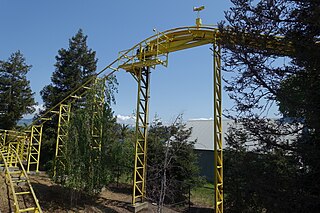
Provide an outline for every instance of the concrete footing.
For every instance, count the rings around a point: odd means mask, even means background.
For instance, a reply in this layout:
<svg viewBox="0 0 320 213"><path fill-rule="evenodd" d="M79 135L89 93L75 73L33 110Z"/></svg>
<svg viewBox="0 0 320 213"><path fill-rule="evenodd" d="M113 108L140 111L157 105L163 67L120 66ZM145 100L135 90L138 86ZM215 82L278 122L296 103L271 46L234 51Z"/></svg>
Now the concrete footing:
<svg viewBox="0 0 320 213"><path fill-rule="evenodd" d="M132 213L137 213L143 211L143 210L147 210L148 208L148 203L146 202L142 202L144 203L137 203L134 205L130 205L129 207L129 211L134 212Z"/></svg>

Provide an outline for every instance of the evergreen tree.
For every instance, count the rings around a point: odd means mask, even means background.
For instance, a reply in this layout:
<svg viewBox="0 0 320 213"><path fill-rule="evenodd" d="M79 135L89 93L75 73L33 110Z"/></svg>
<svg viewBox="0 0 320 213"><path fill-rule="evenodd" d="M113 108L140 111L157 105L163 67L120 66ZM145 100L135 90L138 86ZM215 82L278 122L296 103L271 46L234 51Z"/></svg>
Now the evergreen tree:
<svg viewBox="0 0 320 213"><path fill-rule="evenodd" d="M249 176L235 171L227 174L236 176L245 187L236 196L228 195L226 205L232 209L234 204L241 200L245 203L254 203L254 207L250 211L249 206L241 212L254 212L260 211L262 206L268 212L318 212L320 205L320 157L320 120L319 75L320 65L319 61L320 49L319 43L320 29L319 19L320 9L320 2L313 0L300 1L268 0L253 1L249 0L232 0L234 5L226 14L229 27L220 24L221 31L232 30L239 40L245 35L251 35L251 41L240 45L228 41L228 36L222 39L226 49L224 58L225 70L234 74L232 78L226 79L226 89L235 103L234 111L228 115L239 123L242 129L231 130L233 137L227 139L232 145L235 152L229 155L229 161L237 165L247 163L249 158L255 163L250 164ZM281 50L273 51L261 40L260 44L262 48L258 49L246 44L256 42L261 34L266 38L270 36L282 36L290 46L290 53L288 57L283 57ZM279 106L279 111L283 118L276 121L266 117L271 104ZM281 183L276 185L276 190L269 194L265 194L264 185L268 183ZM246 148L242 144L255 143L251 154L245 152ZM234 193L236 186L230 181L231 185L225 187L227 193ZM252 177L257 178L257 184L253 183ZM250 189L251 193L245 193L245 189ZM261 172L259 165L265 169ZM243 139L245 135L246 141L236 139ZM249 185L253 184L254 188ZM258 202L250 202L254 200Z"/></svg>
<svg viewBox="0 0 320 213"><path fill-rule="evenodd" d="M158 117L155 119L152 124L149 131L147 169L147 197L157 203L159 208L157 212L161 212L163 204L172 204L185 201L189 189L194 187L201 183L201 179L199 176L199 170L197 164L197 157L193 149L195 141L190 141L189 139L192 130L187 128L185 124L182 121L181 114L177 119L175 123L169 126L164 126Z"/></svg>
<svg viewBox="0 0 320 213"><path fill-rule="evenodd" d="M36 104L33 95L32 91L30 87L30 82L27 80L26 75L30 70L32 66L26 64L26 61L21 52L17 51L10 56L7 61L0 61L0 122L0 129L11 129L15 127L17 123L22 117L23 114L32 113L35 111L34 105Z"/></svg>
<svg viewBox="0 0 320 213"><path fill-rule="evenodd" d="M95 194L99 193L103 186L115 180L117 173L115 174L113 170L114 165L120 164L124 161L128 160L132 162L132 160L125 157L131 153L123 153L121 149L121 140L118 136L116 119L110 106L111 105L111 101L107 99L105 103L100 103L101 104L98 109L92 106L96 104L94 100L98 94L102 94L102 88L105 87L104 82L98 82L93 89L89 91L86 97L86 102L79 108L73 111L70 122L68 138L64 146L64 152L65 159L62 159L64 163L64 168L58 168L58 176L67 178L61 181L63 185L73 189L76 192L82 192L88 194ZM101 129L100 147L97 143L97 137L93 133L96 128ZM113 91L109 89L111 84L109 81L105 96L109 96ZM76 195L73 199L77 199Z"/></svg>
<svg viewBox="0 0 320 213"><path fill-rule="evenodd" d="M226 208L230 213L246 212L250 213L261 212L303 212L303 208L297 208L297 203L299 199L299 187L297 187L297 179L299 176L299 169L294 155L288 155L285 151L279 150L266 154L253 150L247 150L246 145L252 140L250 132L244 131L239 126L229 129L226 139L228 146L224 151L224 188Z"/></svg>
<svg viewBox="0 0 320 213"><path fill-rule="evenodd" d="M87 37L81 29L69 40L69 45L67 49L63 48L60 49L56 57L55 70L51 78L52 83L44 87L40 93L44 102L45 110L47 110L54 106L58 103L72 91L83 83L89 78L95 75L97 59L95 58L96 52L91 49L87 46ZM51 166L51 162L54 157L54 153L56 141L57 127L57 119L56 117L51 121L46 122L46 126L43 139L42 153L42 164L46 165L49 169Z"/></svg>
<svg viewBox="0 0 320 213"><path fill-rule="evenodd" d="M110 141L105 148L106 152L103 157L105 158L107 163L105 164L111 173L111 181L119 183L119 178L122 177L131 178L133 169L134 161L134 149L135 135L133 130L128 128L130 126L123 124L116 124L116 126L112 128L114 140Z"/></svg>
<svg viewBox="0 0 320 213"><path fill-rule="evenodd" d="M46 110L52 107L58 103L74 89L78 87L88 79L94 75L96 70L97 65L96 52L91 49L87 47L87 36L84 35L81 29L76 33L76 35L69 40L69 45L68 49L61 48L58 52L58 56L56 56L55 70L51 78L52 83L44 87L40 93L43 99Z"/></svg>
<svg viewBox="0 0 320 213"><path fill-rule="evenodd" d="M281 112L286 116L299 121L303 128L295 145L297 150L295 154L297 159L302 165L298 177L302 187L299 187L299 195L303 201L301 208L307 209L311 212L318 212L320 208L320 116L320 48L319 44L320 30L320 24L319 20L320 8L320 1L308 0L306 1L296 1L296 7L292 15L296 21L292 25L287 31L286 36L292 43L297 52L293 58L293 65L294 74L282 82L279 92L278 99Z"/></svg>

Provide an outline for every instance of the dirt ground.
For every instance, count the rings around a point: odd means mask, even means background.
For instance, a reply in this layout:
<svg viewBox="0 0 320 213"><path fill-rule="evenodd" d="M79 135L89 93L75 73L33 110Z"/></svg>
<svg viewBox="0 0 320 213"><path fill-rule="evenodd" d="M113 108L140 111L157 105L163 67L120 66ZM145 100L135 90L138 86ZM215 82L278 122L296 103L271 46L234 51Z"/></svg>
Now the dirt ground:
<svg viewBox="0 0 320 213"><path fill-rule="evenodd" d="M7 198L9 198L9 194L7 186L5 183L5 179L4 172L1 172L0 175L0 212L9 212L10 199Z"/></svg>
<svg viewBox="0 0 320 213"><path fill-rule="evenodd" d="M91 213L103 213L101 212L114 213L118 212L125 213L130 213L129 209L131 198L131 187L127 185L121 185L116 187L110 186L101 192L100 195L94 198L90 197L86 197L73 193L68 189L66 189L51 181L45 173L41 172L36 175L30 175L31 182L43 212L53 213L64 212L77 212L81 213L86 212ZM13 202L10 195L10 191L5 183L4 174L5 173L1 172L0 179L0 213L11 212L10 207ZM149 207L148 210L142 213L156 212L156 206L149 203ZM175 213L176 211L169 209L165 209L165 213Z"/></svg>

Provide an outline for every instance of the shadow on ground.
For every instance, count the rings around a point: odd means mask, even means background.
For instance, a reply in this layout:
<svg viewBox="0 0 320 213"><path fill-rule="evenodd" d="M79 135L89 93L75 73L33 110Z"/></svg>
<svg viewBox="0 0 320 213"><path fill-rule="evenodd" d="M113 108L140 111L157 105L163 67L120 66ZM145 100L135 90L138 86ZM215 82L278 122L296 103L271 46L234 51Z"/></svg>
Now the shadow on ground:
<svg viewBox="0 0 320 213"><path fill-rule="evenodd" d="M188 213L186 212L190 213L188 212L193 213L214 213L214 209L212 208L200 207L196 207L192 206L194 207L190 207L190 211L188 208L185 212Z"/></svg>
<svg viewBox="0 0 320 213"><path fill-rule="evenodd" d="M122 183L118 184L116 183L114 184L110 184L108 187L109 190L113 192L118 193L129 195L131 196L132 192L132 187L130 185L126 184L120 184Z"/></svg>
<svg viewBox="0 0 320 213"><path fill-rule="evenodd" d="M39 183L31 183L40 202L40 205L44 212L59 212L63 211L67 212L71 211L78 212L101 212L116 213L121 209L125 211L130 203L98 197L90 197L85 195L63 187L59 185L47 185Z"/></svg>

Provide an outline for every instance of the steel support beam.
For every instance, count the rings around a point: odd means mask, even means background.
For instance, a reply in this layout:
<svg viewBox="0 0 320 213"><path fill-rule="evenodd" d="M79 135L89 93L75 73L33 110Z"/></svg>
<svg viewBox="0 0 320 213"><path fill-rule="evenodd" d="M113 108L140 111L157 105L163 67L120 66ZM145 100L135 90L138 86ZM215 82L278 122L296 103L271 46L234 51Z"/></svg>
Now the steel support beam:
<svg viewBox="0 0 320 213"><path fill-rule="evenodd" d="M57 137L56 144L55 160L54 167L54 172L53 177L56 178L57 173L57 169L58 169L63 171L65 166L65 165L63 161L65 159L63 147L67 139L68 135L68 128L70 119L71 109L71 105L70 103L68 104L60 104L59 114L58 125Z"/></svg>
<svg viewBox="0 0 320 213"><path fill-rule="evenodd" d="M214 73L214 77L213 81L214 87L214 110L213 108L214 114L214 175L215 197L214 201L215 205L215 213L223 213L223 159L222 136L222 96L221 73L221 47L216 37L213 44L213 53L214 63L213 61L214 67L213 71Z"/></svg>
<svg viewBox="0 0 320 213"><path fill-rule="evenodd" d="M150 71L150 67L142 67L137 69L133 76L137 80L138 86L137 102L136 117L136 129L135 133L136 137L135 148L135 162L134 167L132 204L134 207L137 202L143 202L145 194L146 174L147 144L148 118L149 96Z"/></svg>
<svg viewBox="0 0 320 213"><path fill-rule="evenodd" d="M25 135L19 135L21 136L17 136L17 150L16 150L19 156L19 157L22 161L23 162L27 162L28 154L29 148L28 150L28 145L29 145L27 140L27 136Z"/></svg>
<svg viewBox="0 0 320 213"><path fill-rule="evenodd" d="M92 142L91 146L92 150L98 151L101 155L102 132L102 128L103 128L102 122L104 110L105 98L105 78L101 79L97 78L95 83L94 88L92 111L93 115L92 116L92 127L91 132L92 138Z"/></svg>
<svg viewBox="0 0 320 213"><path fill-rule="evenodd" d="M1 148L3 146L5 146L6 142L7 134L7 130L2 131L4 132L0 132L0 144Z"/></svg>
<svg viewBox="0 0 320 213"><path fill-rule="evenodd" d="M42 134L43 125L42 124L40 125L33 125L31 129L31 136L30 136L28 149L29 149L28 153L28 157L27 172L28 174L30 171L31 164L36 166L36 173L40 172L39 171L40 152L41 148Z"/></svg>
<svg viewBox="0 0 320 213"><path fill-rule="evenodd" d="M6 152L0 151L0 158L3 162L2 166L4 167L6 182L7 186L10 187L11 195L10 197L13 198L12 209L15 213L26 212L42 213L41 206L40 208L39 202L31 185L30 180L24 168L22 161L19 156L19 154L13 144L10 143ZM24 202L28 199L28 203ZM23 184L23 187L20 186Z"/></svg>

